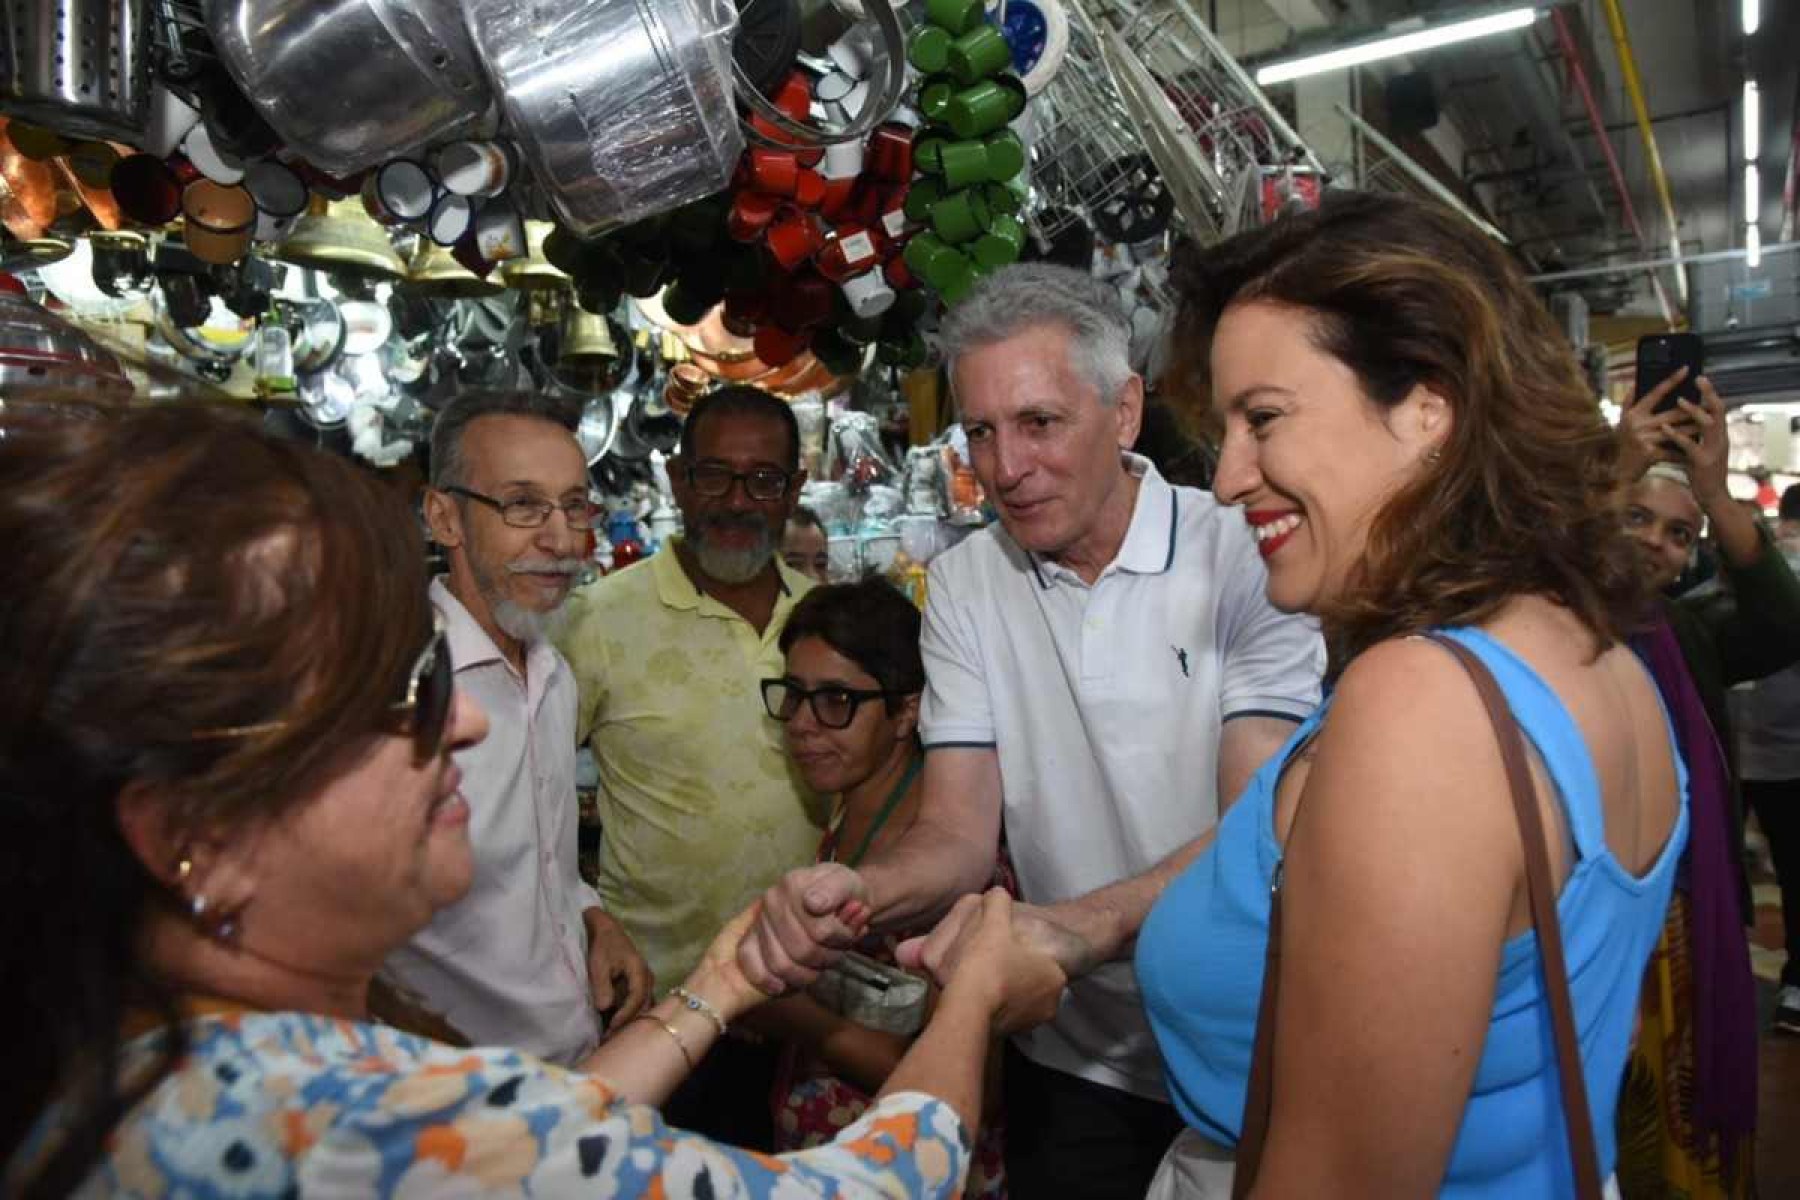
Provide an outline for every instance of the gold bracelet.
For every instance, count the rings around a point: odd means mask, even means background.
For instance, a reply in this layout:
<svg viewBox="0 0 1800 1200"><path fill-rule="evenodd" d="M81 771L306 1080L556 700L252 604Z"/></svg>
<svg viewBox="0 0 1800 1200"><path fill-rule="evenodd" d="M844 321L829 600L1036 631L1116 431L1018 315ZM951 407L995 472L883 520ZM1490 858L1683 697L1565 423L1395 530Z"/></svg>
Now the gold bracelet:
<svg viewBox="0 0 1800 1200"><path fill-rule="evenodd" d="M695 1062L683 1039L674 1025L646 1011L633 1019L633 1023L640 1021L648 1021L663 1030L675 1043L690 1072L695 1069Z"/></svg>
<svg viewBox="0 0 1800 1200"><path fill-rule="evenodd" d="M683 986L675 986L668 995L681 1001L687 1010L694 1012L705 1017L715 1026L720 1037L727 1036L728 1025L722 1016L712 1004Z"/></svg>

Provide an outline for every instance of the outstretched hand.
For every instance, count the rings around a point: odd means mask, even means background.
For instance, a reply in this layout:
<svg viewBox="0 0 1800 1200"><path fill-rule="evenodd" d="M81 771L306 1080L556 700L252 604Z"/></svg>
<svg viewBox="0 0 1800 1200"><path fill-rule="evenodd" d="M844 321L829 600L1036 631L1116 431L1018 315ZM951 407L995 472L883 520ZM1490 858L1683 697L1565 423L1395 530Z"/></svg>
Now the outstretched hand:
<svg viewBox="0 0 1800 1200"><path fill-rule="evenodd" d="M1054 919L1046 909L1014 902L1002 889L995 888L980 896L963 896L928 935L901 943L896 952L901 966L927 971L945 990L962 987L997 988L996 1032L1012 1033L1047 1022L1055 1017L1062 989L1070 978L1084 974L1096 965L1099 958L1084 940Z"/></svg>
<svg viewBox="0 0 1800 1200"><path fill-rule="evenodd" d="M757 919L737 950L737 961L747 979L766 994L774 997L810 984L866 932L872 913L867 887L856 871L837 863L823 863L791 871L764 894Z"/></svg>

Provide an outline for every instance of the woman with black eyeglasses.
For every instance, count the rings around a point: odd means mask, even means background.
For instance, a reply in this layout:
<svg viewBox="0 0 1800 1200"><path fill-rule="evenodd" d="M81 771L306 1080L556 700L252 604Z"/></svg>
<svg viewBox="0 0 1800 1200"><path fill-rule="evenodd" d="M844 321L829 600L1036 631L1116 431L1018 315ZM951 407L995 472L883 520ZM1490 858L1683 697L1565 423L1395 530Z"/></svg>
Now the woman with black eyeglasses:
<svg viewBox="0 0 1800 1200"><path fill-rule="evenodd" d="M730 1026L763 1000L738 969L735 952L754 907L723 929L688 979L569 1071L502 1047L455 1047L370 1020L369 983L386 957L471 886L470 812L451 756L487 731L480 708L456 694L448 649L430 614L419 526L401 502L352 465L223 415L161 407L93 420L45 420L38 409L0 417L0 551L19 580L0 619L7 684L0 692L0 972L7 1009L0 1023L0 1195L510 1195L608 1197L955 1195L967 1170L966 1132L979 1119L982 1057L999 1013L1052 1011L1065 978L1048 958L1010 951L1008 900L989 896L985 928L964 947L972 982L954 984L864 1120L831 1146L771 1159L667 1127L654 1109Z"/></svg>
<svg viewBox="0 0 1800 1200"><path fill-rule="evenodd" d="M814 588L794 607L779 641L786 658L784 675L761 683L766 710L783 725L790 757L812 791L835 797L835 811L820 848L820 861L838 861L854 867L870 852L901 836L918 817L923 756L916 729L925 676L919 645L921 616L911 602L880 578ZM910 930L868 936L854 949L876 966L853 967L815 994L785 998L757 1010L748 1023L756 1031L789 1044L775 1095L776 1148L793 1151L827 1144L864 1113L914 1039L863 1023L911 1024L858 1012L858 999L879 1010L882 992L899 992L893 950ZM965 1196L987 1198L1005 1196L999 1112L991 1105L983 1120ZM994 883L1015 892L1002 846ZM997 1060L989 1067L990 1099L998 1094L992 1086Z"/></svg>

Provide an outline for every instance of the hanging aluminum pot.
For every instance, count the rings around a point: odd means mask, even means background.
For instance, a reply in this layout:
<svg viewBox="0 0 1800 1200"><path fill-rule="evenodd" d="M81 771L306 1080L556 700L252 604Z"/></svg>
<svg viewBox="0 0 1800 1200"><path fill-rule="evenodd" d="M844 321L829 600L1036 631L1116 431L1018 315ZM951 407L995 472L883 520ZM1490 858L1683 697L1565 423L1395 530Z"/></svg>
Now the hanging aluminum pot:
<svg viewBox="0 0 1800 1200"><path fill-rule="evenodd" d="M315 166L338 175L352 174L427 142L476 131L489 117L492 96L471 48L456 0L207 0L207 23L214 45L237 83L291 150Z"/></svg>
<svg viewBox="0 0 1800 1200"><path fill-rule="evenodd" d="M463 0L466 22L523 158L564 225L585 237L724 189L741 154L742 138L730 91L730 43L737 15L725 0Z"/></svg>

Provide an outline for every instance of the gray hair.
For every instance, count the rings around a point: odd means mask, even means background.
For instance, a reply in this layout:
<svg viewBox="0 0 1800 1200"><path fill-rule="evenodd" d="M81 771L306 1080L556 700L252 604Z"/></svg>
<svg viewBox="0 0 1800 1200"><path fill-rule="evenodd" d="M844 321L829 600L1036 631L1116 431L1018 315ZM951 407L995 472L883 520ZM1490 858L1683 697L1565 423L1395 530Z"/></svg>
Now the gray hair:
<svg viewBox="0 0 1800 1200"><path fill-rule="evenodd" d="M948 312L942 323L940 337L947 368L953 372L956 359L973 350L997 343L1038 325L1057 324L1070 332L1069 356L1072 366L1097 390L1101 404L1112 405L1132 374L1129 355L1130 326L1115 292L1086 272L1046 262L1007 265L980 280L972 291Z"/></svg>
<svg viewBox="0 0 1800 1200"><path fill-rule="evenodd" d="M566 403L524 391L473 390L460 393L439 411L432 428L430 447L430 485L438 489L467 485L463 438L469 424L481 417L496 415L522 416L552 423L566 431L570 430Z"/></svg>

